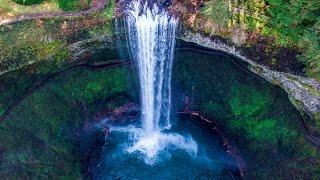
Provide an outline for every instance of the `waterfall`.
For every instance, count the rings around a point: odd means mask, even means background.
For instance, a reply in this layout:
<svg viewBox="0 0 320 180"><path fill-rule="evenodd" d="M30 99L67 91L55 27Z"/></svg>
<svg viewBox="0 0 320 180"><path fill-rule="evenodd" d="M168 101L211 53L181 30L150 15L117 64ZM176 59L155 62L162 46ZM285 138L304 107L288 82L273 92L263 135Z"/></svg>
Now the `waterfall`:
<svg viewBox="0 0 320 180"><path fill-rule="evenodd" d="M171 96L171 77L174 47L177 22L175 18L169 16L167 12L159 9L155 4L149 8L146 2L143 6L139 1L133 1L128 10L128 15L126 20L131 53L139 72L139 79L141 86L141 96L142 116L143 128L147 134L156 131L160 131L171 126L170 122Z"/></svg>
<svg viewBox="0 0 320 180"><path fill-rule="evenodd" d="M172 69L177 21L175 18L170 16L166 11L159 8L156 4L150 5L147 0L144 4L137 0L132 0L125 11L126 17L126 27L129 50L136 66L138 73L140 85L141 107L142 111L141 116L142 128L132 127L123 128L115 127L110 128L111 131L126 132L132 135L132 142L127 149L128 153L139 152L142 156L147 164L152 164L159 161L158 155L165 151L177 149L185 150L187 153L195 155L198 149L197 143L193 140L191 136L183 136L179 134L171 132L164 132L165 129L170 130L171 126L170 120L171 98L171 81Z"/></svg>

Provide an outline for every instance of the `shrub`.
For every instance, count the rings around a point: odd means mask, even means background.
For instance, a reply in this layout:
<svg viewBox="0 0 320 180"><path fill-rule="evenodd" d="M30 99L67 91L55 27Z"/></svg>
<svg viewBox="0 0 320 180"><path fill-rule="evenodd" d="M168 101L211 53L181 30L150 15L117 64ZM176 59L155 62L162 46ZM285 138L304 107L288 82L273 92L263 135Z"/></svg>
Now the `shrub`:
<svg viewBox="0 0 320 180"><path fill-rule="evenodd" d="M304 53L298 58L306 65L306 71L307 75L316 78L320 81L320 17L319 20L315 23L313 27L304 30L304 33L299 42L299 48L304 49Z"/></svg>
<svg viewBox="0 0 320 180"><path fill-rule="evenodd" d="M91 3L91 0L58 0L59 7L63 10L66 11L70 11L83 10L89 8Z"/></svg>
<svg viewBox="0 0 320 180"><path fill-rule="evenodd" d="M16 3L22 5L30 5L39 4L43 2L45 0L12 0Z"/></svg>
<svg viewBox="0 0 320 180"><path fill-rule="evenodd" d="M215 22L220 24L222 26L227 26L227 25L229 21L230 13L228 9L228 3L225 1L219 0L217 1L212 1L208 2L201 12L204 16L209 17L215 21Z"/></svg>

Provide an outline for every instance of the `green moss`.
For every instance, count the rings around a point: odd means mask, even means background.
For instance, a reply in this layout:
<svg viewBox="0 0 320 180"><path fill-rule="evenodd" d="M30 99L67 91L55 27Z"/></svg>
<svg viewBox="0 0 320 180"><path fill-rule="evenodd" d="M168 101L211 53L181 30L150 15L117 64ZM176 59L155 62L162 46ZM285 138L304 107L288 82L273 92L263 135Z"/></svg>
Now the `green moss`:
<svg viewBox="0 0 320 180"><path fill-rule="evenodd" d="M112 35L115 31L114 29L111 21L109 21L104 25L95 27L89 30L88 33L91 37L99 35Z"/></svg>
<svg viewBox="0 0 320 180"><path fill-rule="evenodd" d="M69 49L63 46L63 47L56 49L57 51L51 53L50 56L45 59L42 60L35 63L34 64L36 67L35 73L40 74L50 74L56 71L59 71L61 68L69 66L68 65L67 59L68 60L70 56L70 52Z"/></svg>
<svg viewBox="0 0 320 180"><path fill-rule="evenodd" d="M274 97L270 96L271 92L270 89L264 89L263 91L259 91L252 87L244 85L237 86L233 86L231 90L231 96L229 102L230 107L235 119L230 122L231 127L236 129L234 131L242 131L247 138L253 139L259 143L263 142L265 143L269 143L274 146L276 146L279 140L289 142L291 141L293 137L297 136L297 133L291 127L287 125L284 115L270 118L269 119L268 114L275 102Z"/></svg>
<svg viewBox="0 0 320 180"><path fill-rule="evenodd" d="M69 125L79 128L79 121L81 119L77 110L67 107L64 103L63 99L58 99L52 94L42 92L38 92L29 97L16 108L11 117L4 122L1 126L1 146L6 149L5 153L3 154L4 160L0 167L0 172L8 177L12 177L12 175L23 177L44 178L69 176L80 177L79 164L76 163L76 159L72 154L72 141L68 141L68 136L70 137L71 130L68 134ZM17 167L19 170L15 171Z"/></svg>
<svg viewBox="0 0 320 180"><path fill-rule="evenodd" d="M0 165L0 176L12 179L30 178L43 179L50 179L54 178L63 179L79 179L82 175L80 172L80 158L74 152L78 150L79 138L78 134L81 134L84 122L82 108L82 103L86 104L89 110L96 110L100 108L99 101L112 96L116 93L121 92L128 92L128 84L125 77L128 71L124 68L118 68L106 70L92 71L81 68L70 72L67 72L61 76L51 79L51 82L36 92L29 96L14 108L9 117L4 122L0 123L0 147L5 150L2 154L3 158ZM124 99L114 98L109 108L119 105ZM11 84L19 84L17 81ZM106 105L102 102L101 107ZM9 88L4 91L10 91ZM89 112L94 113L95 111Z"/></svg>
<svg viewBox="0 0 320 180"><path fill-rule="evenodd" d="M57 84L53 87L58 95L63 96L71 96L75 100L80 101L84 101L90 103L98 99L102 99L115 93L126 91L128 87L126 81L126 73L125 69L111 69L104 71L100 71L93 73L88 76L88 71L83 71L77 70L71 73L77 73L79 76L73 76L67 79L61 78L57 79ZM78 77L83 77L81 81L77 81Z"/></svg>
<svg viewBox="0 0 320 180"><path fill-rule="evenodd" d="M235 116L240 117L238 116L244 117L248 117L260 112L268 107L271 102L271 98L270 100L267 93L266 95L262 90L262 92L255 89L251 87L243 85L238 85L240 86L233 86L231 90L231 92L233 95L230 100L229 103L232 111Z"/></svg>
<svg viewBox="0 0 320 180"><path fill-rule="evenodd" d="M72 54L71 53L69 47L70 42L88 38L93 38L96 34L87 33L94 29L99 29L99 27L94 26L94 28L82 28L81 32L77 31L71 35L61 36L65 32L61 27L66 23L71 25L77 25L86 19L77 18L68 20L61 19L46 19L42 21L24 21L16 23L11 26L0 26L0 72L1 88L5 88L1 93L0 100L1 114L14 102L23 95L34 83L39 82L42 78L46 77L50 74L62 70L60 69L69 67L72 62L70 58ZM101 51L94 55L95 61L113 59L117 59L118 57L114 50L108 50L106 46L102 53ZM99 45L104 46L100 43L96 41L87 45L89 50L97 48ZM101 29L100 34L104 33ZM106 25L105 27L110 27Z"/></svg>
<svg viewBox="0 0 320 180"><path fill-rule="evenodd" d="M71 53L69 48L70 44L80 41L108 35L111 37L113 33L112 19L103 19L102 17L103 11L90 16L69 18L61 18L37 20L31 20L18 22L9 26L0 26L0 74L1 74L25 67L31 64L38 63L42 61L47 61L40 66L41 70L36 70L37 73L42 71L44 73L51 72L62 66L64 66L70 62ZM113 44L104 45L97 41L93 41L92 43L87 43L86 45L90 52L95 50L100 45L106 49L115 47ZM95 24L96 20L104 24L99 23L99 25Z"/></svg>
<svg viewBox="0 0 320 180"><path fill-rule="evenodd" d="M274 90L268 88L260 89L259 90L254 87L241 84L238 86L233 86L229 100L229 104L234 117L228 120L228 132L234 134L240 135L241 143L240 147L246 148L255 153L254 157L247 153L247 159L251 159L251 161L260 161L265 163L259 163L260 167L256 167L260 172L250 173L249 177L260 178L269 174L268 169L276 167L276 170L273 170L273 175L277 174L282 177L287 171L301 171L301 177L305 177L308 173L312 173L312 177L316 177L318 168L314 168L314 164L308 164L308 160L302 164L298 164L296 160L286 160L286 158L295 159L304 159L313 158L318 159L320 155L316 148L309 143L306 139L302 129L299 125L301 120L298 114L289 102L276 95ZM278 159L282 164L273 159Z"/></svg>
<svg viewBox="0 0 320 180"><path fill-rule="evenodd" d="M190 100L190 105L189 109L203 112L206 117L219 123L226 137L237 146L248 168L253 170L245 173L245 179L276 179L280 177L286 179L290 179L291 173L295 174L297 172L300 179L316 178L319 171L319 164L320 154L316 147L309 142L304 133L304 129L301 125L301 117L298 111L290 102L288 98L288 94L278 87L271 85L266 81L239 70L239 65L235 66L230 59L215 56L207 57L206 55L195 52L179 52L176 56L173 78L173 85L179 88L179 93L183 93ZM256 71L260 70L256 67L252 67Z"/></svg>
<svg viewBox="0 0 320 180"><path fill-rule="evenodd" d="M58 65L68 57L69 53L67 47L66 49L67 43L64 39L54 39L51 31L33 21L28 21L19 23L13 26L12 29L8 29L5 27L0 28L0 46L5 48L0 48L0 73L2 73L21 68L35 62L44 61L48 60L51 61L55 61L50 65Z"/></svg>
<svg viewBox="0 0 320 180"><path fill-rule="evenodd" d="M229 112L227 106L226 108L225 104L219 103L212 101L208 101L210 102L203 103L199 106L201 106L202 113L203 112L207 115L211 117L214 117L218 119L223 119L230 118Z"/></svg>
<svg viewBox="0 0 320 180"><path fill-rule="evenodd" d="M233 120L231 123L231 128L235 128L237 130L242 132L249 139L247 140L255 141L256 146L252 146L258 151L262 149L269 149L271 145L271 147L277 147L278 143L281 143L285 145L290 144L288 145L290 146L286 148L291 148L291 146L290 142L294 141L294 140L297 136L298 133L291 129L287 127L281 125L282 119L254 119L247 118L249 119L243 119ZM278 147L281 148L283 147Z"/></svg>
<svg viewBox="0 0 320 180"><path fill-rule="evenodd" d="M0 101L0 106L2 110L3 114L7 108L15 102L18 98L22 97L33 84L40 81L45 76L43 75L37 74L39 75L35 75L28 73L25 69L22 71L18 71L12 72L8 74L0 76L1 85L3 89L1 92Z"/></svg>

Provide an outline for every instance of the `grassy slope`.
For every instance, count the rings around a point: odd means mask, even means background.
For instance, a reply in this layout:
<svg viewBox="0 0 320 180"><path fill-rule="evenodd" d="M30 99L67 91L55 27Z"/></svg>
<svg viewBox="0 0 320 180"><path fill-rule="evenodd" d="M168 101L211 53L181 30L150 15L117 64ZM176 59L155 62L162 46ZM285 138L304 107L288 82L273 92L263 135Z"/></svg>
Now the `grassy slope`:
<svg viewBox="0 0 320 180"><path fill-rule="evenodd" d="M11 0L0 0L0 20L3 19L7 19L15 17L19 15L27 14L44 13L58 12L65 11L78 11L83 10L89 8L92 1L93 0L88 0L84 1L80 0L47 0L39 4L29 5L28 6L20 5Z"/></svg>
<svg viewBox="0 0 320 180"><path fill-rule="evenodd" d="M27 13L35 13L52 12L56 12L61 11L57 2L57 0L50 0L40 4L31 6L26 6L20 5L16 3L11 0L0 0L0 20L3 19L11 18L16 16L19 15Z"/></svg>

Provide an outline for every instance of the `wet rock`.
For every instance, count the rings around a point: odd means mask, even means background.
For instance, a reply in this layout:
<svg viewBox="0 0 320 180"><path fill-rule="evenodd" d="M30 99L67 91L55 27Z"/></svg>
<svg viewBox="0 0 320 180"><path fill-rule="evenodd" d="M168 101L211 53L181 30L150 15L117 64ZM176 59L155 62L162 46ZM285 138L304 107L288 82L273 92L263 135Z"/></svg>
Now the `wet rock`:
<svg viewBox="0 0 320 180"><path fill-rule="evenodd" d="M138 104L131 102L129 102L125 104L114 109L110 110L109 109L105 109L95 113L93 117L93 119L97 122L99 122L106 119L109 121L118 121L122 119L127 119L123 117L129 117L136 118L137 114L139 113L140 109Z"/></svg>

